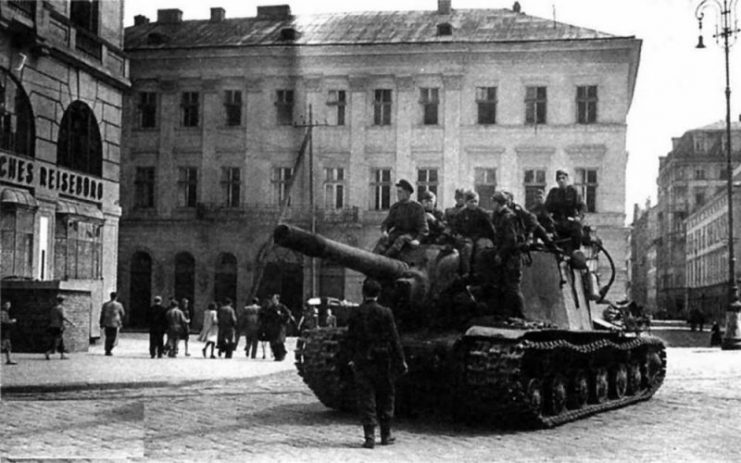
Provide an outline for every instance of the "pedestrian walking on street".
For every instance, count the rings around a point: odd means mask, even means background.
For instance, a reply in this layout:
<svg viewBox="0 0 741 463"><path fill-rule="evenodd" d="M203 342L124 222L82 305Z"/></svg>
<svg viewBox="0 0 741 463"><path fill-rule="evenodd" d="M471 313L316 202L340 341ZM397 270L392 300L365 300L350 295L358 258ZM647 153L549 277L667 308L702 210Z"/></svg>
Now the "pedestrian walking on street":
<svg viewBox="0 0 741 463"><path fill-rule="evenodd" d="M391 433L391 422L394 414L395 382L397 377L406 373L408 369L392 313L390 309L381 305L377 301L381 291L381 286L376 280L366 279L362 288L364 302L355 310L351 312L348 325L347 343L350 360L349 365L354 374L356 386L357 406L364 432L364 448L372 449L375 444L375 427L380 424L381 445L391 445L395 440Z"/></svg>
<svg viewBox="0 0 741 463"><path fill-rule="evenodd" d="M210 302L204 314L202 328L198 340L206 343L202 350L203 357L206 358L207 354L207 350L210 345L211 349L210 358L215 360L214 349L218 339L218 329L217 306L215 302Z"/></svg>
<svg viewBox="0 0 741 463"><path fill-rule="evenodd" d="M118 301L116 292L111 292L109 301L103 304L100 316L100 327L104 329L105 335L105 356L112 356L112 350L117 345L118 335L119 331L123 324L123 320L125 316L125 311L122 304Z"/></svg>
<svg viewBox="0 0 741 463"><path fill-rule="evenodd" d="M266 334L269 341L271 350L275 361L283 361L287 353L285 346L287 331L287 325L292 319L290 312L286 306L280 302L280 294L274 294L269 305L265 311L264 321Z"/></svg>
<svg viewBox="0 0 741 463"><path fill-rule="evenodd" d="M168 326L167 335L167 345L168 357L177 357L179 340L182 337L189 322L180 308L179 308L176 300L173 297L170 301L170 307L166 313L166 318Z"/></svg>
<svg viewBox="0 0 741 463"><path fill-rule="evenodd" d="M718 321L714 321L714 322L711 328L710 345L712 347L721 346L722 342L722 336Z"/></svg>
<svg viewBox="0 0 741 463"><path fill-rule="evenodd" d="M147 314L149 329L149 350L151 358L162 358L164 353L164 336L167 330L167 321L165 315L167 310L162 304L162 297L156 296L153 304Z"/></svg>
<svg viewBox="0 0 741 463"><path fill-rule="evenodd" d="M18 362L13 361L11 357L12 346L11 341L11 334L13 326L18 321L10 316L11 301L4 301L0 313L0 342L2 353L4 353L6 357L6 365L14 365Z"/></svg>
<svg viewBox="0 0 741 463"><path fill-rule="evenodd" d="M260 326L259 321L260 306L258 298L253 298L252 303L239 309L237 315L237 332L235 344L235 350L239 343L239 339L243 334L245 338L245 355L254 359L256 358Z"/></svg>
<svg viewBox="0 0 741 463"><path fill-rule="evenodd" d="M65 299L63 295L56 295L56 303L51 309L49 313L49 325L47 331L50 337L50 348L45 352L45 356L48 361L50 359L50 355L58 351L60 354L60 359L65 359L69 358L65 354L65 348L63 340L64 324L66 322L73 326L77 326L65 316L63 303Z"/></svg>
<svg viewBox="0 0 741 463"><path fill-rule="evenodd" d="M236 314L232 306L232 300L229 298L225 298L224 303L218 310L217 319L218 317L218 334L217 345L220 357L223 353L226 358L232 358L232 353L234 349L235 345L234 343L237 323Z"/></svg>
<svg viewBox="0 0 741 463"><path fill-rule="evenodd" d="M181 299L180 307L189 323L186 324L184 334L183 332L182 338L184 342L184 352L185 356L190 356L189 349L190 323L193 319L193 310L190 304L189 299L185 298Z"/></svg>

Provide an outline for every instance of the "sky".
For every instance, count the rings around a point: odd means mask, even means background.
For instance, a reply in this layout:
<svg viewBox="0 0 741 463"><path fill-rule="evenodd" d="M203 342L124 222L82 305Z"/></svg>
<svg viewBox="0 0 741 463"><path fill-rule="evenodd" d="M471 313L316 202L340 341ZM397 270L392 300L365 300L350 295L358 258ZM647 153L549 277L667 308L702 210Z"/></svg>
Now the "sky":
<svg viewBox="0 0 741 463"><path fill-rule="evenodd" d="M694 12L700 0L519 0L525 14L552 19L554 15L557 21L622 36L634 36L643 41L641 57L634 97L628 116L627 147L629 154L626 176L626 204L627 224L632 221L633 207L636 203L643 207L649 197L655 205L659 158L671 151L671 137L680 137L684 132L725 119L725 82L723 48L717 45L712 36L716 26L716 12L707 9L703 26L706 49L696 49L699 25ZM142 14L155 21L157 9L178 8L183 11L183 19L208 19L211 7L224 7L227 17L255 16L257 6L281 4L289 4L293 14L302 14L373 10L436 10L438 0L375 0L371 2L353 2L343 0L125 0L125 26L133 25L133 16ZM741 73L741 43L730 50L731 98L731 119L738 120L741 113L741 89L734 89L735 74ZM511 8L515 0L452 0L452 8Z"/></svg>

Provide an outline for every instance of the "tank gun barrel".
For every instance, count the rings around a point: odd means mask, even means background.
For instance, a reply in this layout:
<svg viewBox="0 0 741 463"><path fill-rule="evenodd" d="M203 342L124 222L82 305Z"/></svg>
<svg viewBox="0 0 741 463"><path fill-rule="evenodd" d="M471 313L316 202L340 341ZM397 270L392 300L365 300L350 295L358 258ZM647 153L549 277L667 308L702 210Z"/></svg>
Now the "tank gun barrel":
<svg viewBox="0 0 741 463"><path fill-rule="evenodd" d="M314 234L293 226L282 224L274 229L273 238L276 244L301 253L307 256L330 260L345 267L358 271L369 277L379 279L394 279L403 277L409 272L409 266L404 262L331 240L318 234Z"/></svg>

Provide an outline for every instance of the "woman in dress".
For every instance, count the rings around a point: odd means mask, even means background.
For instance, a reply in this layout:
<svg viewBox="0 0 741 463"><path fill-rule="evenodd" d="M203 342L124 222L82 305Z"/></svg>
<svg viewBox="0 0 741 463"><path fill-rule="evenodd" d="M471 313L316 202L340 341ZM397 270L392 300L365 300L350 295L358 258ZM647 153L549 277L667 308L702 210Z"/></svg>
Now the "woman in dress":
<svg viewBox="0 0 741 463"><path fill-rule="evenodd" d="M198 340L206 343L202 351L204 358L206 357L206 352L210 344L211 349L210 358L215 359L214 350L218 335L217 308L217 304L213 302L208 305L207 309L204 313L202 328Z"/></svg>

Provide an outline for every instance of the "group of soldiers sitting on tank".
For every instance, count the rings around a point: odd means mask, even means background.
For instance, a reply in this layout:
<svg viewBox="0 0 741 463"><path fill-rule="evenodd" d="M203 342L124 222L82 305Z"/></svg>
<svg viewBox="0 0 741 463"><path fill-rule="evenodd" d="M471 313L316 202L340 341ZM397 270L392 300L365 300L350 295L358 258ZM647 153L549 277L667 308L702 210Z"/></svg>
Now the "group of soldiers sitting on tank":
<svg viewBox="0 0 741 463"><path fill-rule="evenodd" d="M492 212L487 211L479 206L479 196L475 191L458 189L455 193L456 205L443 211L437 208L435 194L427 189L420 196L421 205L412 199L414 188L408 181L401 179L396 184L398 201L390 208L388 215L381 225L382 235L373 251L396 259L404 248L415 248L422 244L437 244L456 249L460 255L460 272L462 280L475 285L486 281L485 287L497 288L498 296L504 304L512 308L512 315L522 318L523 298L520 290L522 254L536 239L552 250L567 253L580 247L582 240L582 219L585 206L577 189L568 183L568 175L563 169L556 172L557 187L552 188L544 200L542 190L536 197L533 206L528 210L516 203L511 193L501 190L492 195Z"/></svg>

